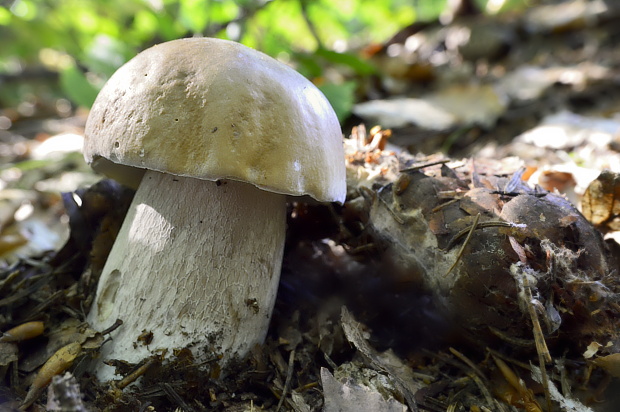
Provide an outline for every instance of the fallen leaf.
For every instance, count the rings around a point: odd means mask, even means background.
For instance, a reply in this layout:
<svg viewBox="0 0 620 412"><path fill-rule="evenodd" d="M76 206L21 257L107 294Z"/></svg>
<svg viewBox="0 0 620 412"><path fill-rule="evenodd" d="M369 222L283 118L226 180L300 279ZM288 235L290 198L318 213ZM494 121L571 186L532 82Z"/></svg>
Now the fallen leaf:
<svg viewBox="0 0 620 412"><path fill-rule="evenodd" d="M582 202L582 211L584 216L595 225L605 229L613 231L620 230L620 192L620 174L605 169L590 185L585 192Z"/></svg>
<svg viewBox="0 0 620 412"><path fill-rule="evenodd" d="M341 382L335 379L333 375L325 368L321 368L321 383L323 388L324 398L324 412L356 412L360 410L360 406L363 405L363 409L368 412L404 412L408 410L406 406L392 398L386 400L377 390L352 380Z"/></svg>
<svg viewBox="0 0 620 412"><path fill-rule="evenodd" d="M614 377L619 378L620 376L620 353L615 353L613 354L597 358L592 361L595 365L600 367L606 371Z"/></svg>

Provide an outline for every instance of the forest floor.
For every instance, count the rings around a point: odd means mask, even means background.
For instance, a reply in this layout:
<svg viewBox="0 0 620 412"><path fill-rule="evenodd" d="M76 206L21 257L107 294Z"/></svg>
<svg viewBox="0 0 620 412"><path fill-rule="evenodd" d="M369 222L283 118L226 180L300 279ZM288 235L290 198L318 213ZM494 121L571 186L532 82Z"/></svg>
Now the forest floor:
<svg viewBox="0 0 620 412"><path fill-rule="evenodd" d="M231 367L223 379L216 365L195 366L188 351L179 351L172 362L153 361L132 376L137 365L117 365L128 379L113 386L99 384L87 371L106 337L85 325L83 316L93 299L96 281L134 192L91 172L80 152L87 112L46 93L43 79L40 94L25 96L21 105L0 108L0 331L26 324L32 327L18 343L6 335L0 339L0 410L16 410L27 397L33 411L71 406L73 410L360 411L439 411L612 411L619 404L620 342L619 236L620 183L620 11L601 1L571 1L505 16L457 15L451 23L414 24L384 44L366 48L362 54L378 67L380 74L358 79L358 102L344 128L347 136L348 197L344 206L290 204L282 278L267 343ZM457 278L497 259L506 275L530 271L543 274L533 286L516 276L492 287L493 276L460 284ZM60 349L77 341L80 347L57 371L71 374L37 388L37 370ZM435 280L422 267L451 250L456 263ZM529 199L511 221L506 218L508 207L515 198ZM477 293L485 285L494 300L461 303ZM421 204L416 191L430 179L434 189ZM479 225L497 224L498 219L511 226L491 235ZM524 231L549 218L550 232ZM474 192L492 197L473 206ZM476 250L487 248L483 263ZM424 243L429 235L437 239L437 244Z"/></svg>

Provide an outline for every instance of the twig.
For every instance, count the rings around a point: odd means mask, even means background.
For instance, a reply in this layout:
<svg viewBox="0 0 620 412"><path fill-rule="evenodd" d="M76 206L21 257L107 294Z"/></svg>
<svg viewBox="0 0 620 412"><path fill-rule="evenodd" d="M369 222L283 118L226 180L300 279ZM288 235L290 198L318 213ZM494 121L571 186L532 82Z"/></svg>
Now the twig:
<svg viewBox="0 0 620 412"><path fill-rule="evenodd" d="M541 379L544 391L548 411L550 412L552 408L546 369L546 363L551 363L552 359L545 341L536 310L532 304L533 298L526 273L522 271L523 286L526 302L527 309L531 318L533 326L533 332L536 345L541 373Z"/></svg>
<svg viewBox="0 0 620 412"><path fill-rule="evenodd" d="M308 0L299 0L300 6L302 12L302 16L307 25L310 32L314 38L317 44L317 49L325 49L324 45L319 36L315 25L310 19L308 14L307 9Z"/></svg>
<svg viewBox="0 0 620 412"><path fill-rule="evenodd" d="M447 206L457 202L461 199L458 198L456 198L450 200L435 207L431 210L431 213L434 213L438 211Z"/></svg>
<svg viewBox="0 0 620 412"><path fill-rule="evenodd" d="M434 166L434 165L445 164L449 163L452 160L448 159L445 159L441 160L425 163L410 167L399 170L399 172L404 173L408 172L417 171L424 168Z"/></svg>
<svg viewBox="0 0 620 412"><path fill-rule="evenodd" d="M492 357L501 359L505 362L508 362L512 364L530 372L531 374L531 368L529 363L522 362L516 359L507 356L499 352L488 347L487 346L486 350Z"/></svg>
<svg viewBox="0 0 620 412"><path fill-rule="evenodd" d="M552 359L546 344L535 307L532 303L533 297L530 289L529 282L527 278L527 274L522 273L525 298L527 298L526 305L533 324L533 332L537 351L542 357L545 363L551 363Z"/></svg>
<svg viewBox="0 0 620 412"><path fill-rule="evenodd" d="M196 410L186 403L181 397L173 388L169 383L166 382L162 384L164 391L168 397L179 405L184 412L193 412Z"/></svg>
<svg viewBox="0 0 620 412"><path fill-rule="evenodd" d="M481 214L479 212L476 216L472 225L468 230L470 230L461 248L458 253L455 261L444 275L444 278L448 276L456 266L463 254L466 246L470 240L474 232L478 225Z"/></svg>
<svg viewBox="0 0 620 412"><path fill-rule="evenodd" d="M514 372L510 366L500 358L492 354L491 355L498 369L506 381L519 395L523 403L526 410L541 410L540 406L534 397L532 392L528 389L522 379Z"/></svg>
<svg viewBox="0 0 620 412"><path fill-rule="evenodd" d="M484 375L472 361L463 354L457 350L452 347L449 348L449 349L451 353L461 360L463 362L479 377L484 379L485 377Z"/></svg>
<svg viewBox="0 0 620 412"><path fill-rule="evenodd" d="M515 224L510 222L500 221L488 221L477 224L477 228L481 229L491 227L501 227L518 228L522 228L526 226L522 224ZM470 232L471 228L465 228L458 233L451 239L446 248L446 249L450 249L461 237Z"/></svg>
<svg viewBox="0 0 620 412"><path fill-rule="evenodd" d="M30 309L28 314L25 316L24 320L28 321L30 320L37 319L41 314L46 309L50 306L57 300L65 295L65 291L66 290L62 289L57 291L34 307Z"/></svg>
<svg viewBox="0 0 620 412"><path fill-rule="evenodd" d="M113 385L118 389L122 390L123 389L135 381L147 371L155 362L155 358L150 358L148 361L133 371L128 375Z"/></svg>
<svg viewBox="0 0 620 412"><path fill-rule="evenodd" d="M348 245L343 245L348 254L353 255L358 255L366 252L375 250L378 246L376 244L371 242L366 244L354 247L352 247Z"/></svg>
<svg viewBox="0 0 620 412"><path fill-rule="evenodd" d="M376 196L376 192L375 192L369 188L364 186L360 186L358 189L358 193L366 200L372 202L375 200Z"/></svg>
<svg viewBox="0 0 620 412"><path fill-rule="evenodd" d="M109 334L115 330L123 324L123 322L121 319L117 319L112 325L104 330L105 331L100 332L101 335L104 335Z"/></svg>
<svg viewBox="0 0 620 412"><path fill-rule="evenodd" d="M497 402L494 402L494 399L489 389L481 378L473 373L468 373L469 377L475 382L485 399L490 406L494 406L499 408L502 412L506 411L503 405Z"/></svg>
<svg viewBox="0 0 620 412"><path fill-rule="evenodd" d="M402 225L406 222L399 216L396 213L389 205L384 199L379 196L378 199L383 203L386 208L390 213L396 222Z"/></svg>
<svg viewBox="0 0 620 412"><path fill-rule="evenodd" d="M343 236L347 238L352 237L352 235L348 228L344 225L343 220L340 215L335 209L334 207L331 203L327 205L330 213L330 216L336 221L337 221L339 227L339 231Z"/></svg>
<svg viewBox="0 0 620 412"><path fill-rule="evenodd" d="M287 374L281 396L275 412L279 412L284 402L289 391L291 386L292 378L294 368L295 352L295 348L290 352L288 364Z"/></svg>
<svg viewBox="0 0 620 412"><path fill-rule="evenodd" d="M527 339L518 338L510 335L494 327L489 325L488 327L491 332L496 336L505 341L513 345L522 347L531 348L535 345L535 341Z"/></svg>

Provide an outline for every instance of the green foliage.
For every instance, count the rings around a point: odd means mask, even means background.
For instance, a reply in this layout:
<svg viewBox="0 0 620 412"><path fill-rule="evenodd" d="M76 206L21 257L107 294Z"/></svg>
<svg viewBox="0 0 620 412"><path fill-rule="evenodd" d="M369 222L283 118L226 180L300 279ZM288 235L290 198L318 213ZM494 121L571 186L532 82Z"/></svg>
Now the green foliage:
<svg viewBox="0 0 620 412"><path fill-rule="evenodd" d="M353 52L369 44L383 41L418 18L429 19L436 17L445 7L446 0L160 0L10 0L0 3L0 73L9 73L25 66L41 66L59 73L63 90L74 103L87 106L92 103L94 93L117 68L139 51L159 42L190 36L213 36L238 41L289 62L312 80L320 78L327 93L343 118L351 107L356 81L375 72L375 68ZM325 74L332 68L344 70L345 75L335 80Z"/></svg>
<svg viewBox="0 0 620 412"><path fill-rule="evenodd" d="M339 84L333 83L327 83L318 87L329 100L341 123L345 120L350 113L355 102L355 91L358 85L353 81L348 81Z"/></svg>
<svg viewBox="0 0 620 412"><path fill-rule="evenodd" d="M60 74L60 78L61 86L71 100L78 104L89 108L94 102L99 89L89 82L83 72L78 69L74 64L62 70Z"/></svg>

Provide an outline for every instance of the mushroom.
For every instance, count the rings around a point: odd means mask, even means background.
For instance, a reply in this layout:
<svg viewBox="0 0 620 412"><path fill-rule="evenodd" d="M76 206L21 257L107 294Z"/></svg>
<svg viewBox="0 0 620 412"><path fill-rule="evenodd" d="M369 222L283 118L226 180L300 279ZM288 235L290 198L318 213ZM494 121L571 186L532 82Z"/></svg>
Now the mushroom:
<svg viewBox="0 0 620 412"><path fill-rule="evenodd" d="M102 272L88 320L93 327L102 331L120 318L124 325L112 333L112 340L102 347L102 358L137 363L151 355L188 347L198 360L216 352L224 363L247 353L252 346L264 341L278 286L285 237L287 196L308 196L322 202L343 202L346 190L342 137L338 119L325 97L311 82L289 67L264 54L234 42L209 38L193 38L170 41L147 49L125 64L110 78L97 97L86 123L84 156L94 169L138 190ZM97 374L102 381L113 377L112 371L98 365ZM153 334L148 346L137 338L142 334Z"/></svg>

